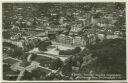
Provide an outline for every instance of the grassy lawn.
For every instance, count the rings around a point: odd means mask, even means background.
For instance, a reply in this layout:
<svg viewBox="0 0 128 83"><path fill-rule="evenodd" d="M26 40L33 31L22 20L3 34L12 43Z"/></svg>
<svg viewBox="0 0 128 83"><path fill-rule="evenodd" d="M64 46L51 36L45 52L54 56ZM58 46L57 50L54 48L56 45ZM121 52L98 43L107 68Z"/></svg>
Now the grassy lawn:
<svg viewBox="0 0 128 83"><path fill-rule="evenodd" d="M11 58L6 58L8 59L4 59L3 62L6 63L10 64L11 65L16 63L20 61L16 60L15 60Z"/></svg>

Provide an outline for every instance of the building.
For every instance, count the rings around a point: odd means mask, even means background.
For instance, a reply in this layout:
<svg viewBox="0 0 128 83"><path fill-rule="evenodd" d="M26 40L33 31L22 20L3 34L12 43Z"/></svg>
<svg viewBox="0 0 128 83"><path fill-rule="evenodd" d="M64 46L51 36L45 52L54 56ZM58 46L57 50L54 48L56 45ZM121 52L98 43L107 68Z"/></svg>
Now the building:
<svg viewBox="0 0 128 83"><path fill-rule="evenodd" d="M79 36L75 36L74 39L73 44L75 45L79 45L77 46L82 45L81 41L82 39L83 38Z"/></svg>
<svg viewBox="0 0 128 83"><path fill-rule="evenodd" d="M88 37L84 36L73 36L75 37L71 36L67 36L63 34L60 35L56 37L56 42L63 44L77 46L85 46L89 44L94 44L96 40L96 38L94 34L90 34L86 36Z"/></svg>

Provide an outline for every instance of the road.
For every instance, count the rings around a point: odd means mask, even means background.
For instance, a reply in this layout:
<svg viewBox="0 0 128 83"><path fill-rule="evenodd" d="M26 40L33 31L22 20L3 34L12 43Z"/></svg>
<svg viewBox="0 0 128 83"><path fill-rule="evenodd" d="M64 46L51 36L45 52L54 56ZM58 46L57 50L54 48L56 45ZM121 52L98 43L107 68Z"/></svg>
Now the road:
<svg viewBox="0 0 128 83"><path fill-rule="evenodd" d="M29 72L30 72L35 69L37 68L41 68L46 74L47 75L52 72L55 72L55 70L54 70L40 66L38 62L33 61L31 64L31 65L28 66L21 70L18 76L17 80L19 80L23 77L21 76L24 76L25 69L26 70Z"/></svg>
<svg viewBox="0 0 128 83"><path fill-rule="evenodd" d="M20 80L22 77L25 71L25 69L21 71L17 78L17 80Z"/></svg>
<svg viewBox="0 0 128 83"><path fill-rule="evenodd" d="M56 59L59 58L63 61L64 61L69 57L67 56L62 56L54 54L47 53L42 51L40 51L36 48L32 49L34 50L29 51L29 53L35 53L39 56L47 57L52 59Z"/></svg>
<svg viewBox="0 0 128 83"><path fill-rule="evenodd" d="M19 47L23 47L22 44L22 42L19 42L6 39L3 39L3 42L9 43L15 45Z"/></svg>
<svg viewBox="0 0 128 83"><path fill-rule="evenodd" d="M23 66L21 69L21 66L17 64L13 65L13 68L11 69L15 70L19 70L20 72L18 76L17 80L20 80L24 74L25 70L30 71L30 72L34 69L39 68L37 67L42 68L43 71L47 74L49 74L51 72L55 72L57 71L44 67L41 66L37 63L30 63L32 64L28 66L23 68ZM52 54L41 52L37 52L37 55L40 56L49 57L47 58L55 59L59 58L63 61L67 58L63 57L65 58L61 57L61 59L59 55L56 55ZM10 43L19 47L22 47L22 42L19 42L6 39L3 39L3 43L4 42ZM12 57L11 59L13 59Z"/></svg>

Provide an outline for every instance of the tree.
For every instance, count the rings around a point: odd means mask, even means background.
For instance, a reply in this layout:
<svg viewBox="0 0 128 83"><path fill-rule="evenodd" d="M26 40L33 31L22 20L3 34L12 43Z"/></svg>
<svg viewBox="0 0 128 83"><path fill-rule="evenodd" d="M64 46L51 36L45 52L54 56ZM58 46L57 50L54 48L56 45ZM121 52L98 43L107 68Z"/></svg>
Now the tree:
<svg viewBox="0 0 128 83"><path fill-rule="evenodd" d="M62 73L65 75L70 76L72 72L72 63L70 61L68 62L64 65L62 69Z"/></svg>
<svg viewBox="0 0 128 83"><path fill-rule="evenodd" d="M59 53L59 55L72 55L73 53L73 51L71 50L60 50Z"/></svg>
<svg viewBox="0 0 128 83"><path fill-rule="evenodd" d="M90 64L88 65L90 66L87 68L85 68L93 71L93 73L99 74L103 73L101 74L120 74L122 75L121 79L125 79L126 77L125 78L126 74L126 41L122 39L108 39L110 40L105 40L102 42L91 46L91 48L89 48L91 52L93 57L97 57L97 59Z"/></svg>
<svg viewBox="0 0 128 83"><path fill-rule="evenodd" d="M40 42L38 46L39 50L44 51L48 50L47 49L47 46L52 45L51 41L44 41Z"/></svg>
<svg viewBox="0 0 128 83"><path fill-rule="evenodd" d="M9 33L11 32L9 31L3 31L2 34L3 38L8 39L13 35Z"/></svg>
<svg viewBox="0 0 128 83"><path fill-rule="evenodd" d="M60 58L56 58L58 59L52 60L51 67L51 68L56 70L61 67L62 67L63 62L62 62Z"/></svg>
<svg viewBox="0 0 128 83"><path fill-rule="evenodd" d="M37 54L32 53L31 60L35 60L37 56Z"/></svg>
<svg viewBox="0 0 128 83"><path fill-rule="evenodd" d="M81 49L80 47L76 47L74 50L74 53L78 53L82 50Z"/></svg>
<svg viewBox="0 0 128 83"><path fill-rule="evenodd" d="M59 51L59 55L74 55L80 52L81 50L81 48L79 47L77 47L75 48L71 50L72 49L65 50L61 50Z"/></svg>
<svg viewBox="0 0 128 83"><path fill-rule="evenodd" d="M29 73L26 69L24 72L24 75L21 80L32 80L32 75L30 71Z"/></svg>

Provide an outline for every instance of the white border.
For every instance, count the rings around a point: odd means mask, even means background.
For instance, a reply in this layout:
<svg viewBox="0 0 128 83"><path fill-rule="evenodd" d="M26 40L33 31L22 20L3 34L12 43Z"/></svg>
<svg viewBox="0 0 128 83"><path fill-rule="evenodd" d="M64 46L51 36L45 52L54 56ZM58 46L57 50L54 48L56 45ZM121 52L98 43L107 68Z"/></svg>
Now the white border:
<svg viewBox="0 0 128 83"><path fill-rule="evenodd" d="M128 83L128 49L127 50L128 44L128 39L127 41L128 37L128 28L127 30L128 26L128 0L126 3L126 77L127 79L126 79Z"/></svg>
<svg viewBox="0 0 128 83"><path fill-rule="evenodd" d="M0 65L1 63L0 70L1 70L0 73L1 74L0 77L0 81L2 82L6 82L10 83L8 82L12 83L17 82L23 82L21 83L26 82L30 82L28 83L35 82L44 82L44 83L48 82L52 83L50 82L73 82L71 83L76 82L106 82L104 83L109 82L114 82L116 83L121 82L119 83L124 82L122 83L126 82L127 83L128 81L128 75L127 77L128 73L128 60L127 62L128 58L127 54L128 50L127 48L128 44L128 40L127 42L128 36L128 32L127 34L128 30L127 27L128 29L128 23L127 25L128 19L128 15L127 17L128 13L128 1L126 0L37 0L39 1L35 0L0 0L0 19L1 17L0 22L0 28L1 26L0 31L0 41L1 39L0 44L1 47L0 52L1 53L0 60ZM60 80L56 81L7 81L3 80L2 64L2 3L47 3L45 2L56 3L63 3L61 2L66 3L68 2L69 3L82 2L80 3L85 2L93 2L97 3L98 1L98 3L102 2L100 3L105 2L105 3L108 2L126 2L126 59L127 59L126 61L127 65L127 69L126 69L127 71L126 76L127 80L79 80L71 81L73 80L65 81Z"/></svg>
<svg viewBox="0 0 128 83"><path fill-rule="evenodd" d="M52 2L56 3L54 2L61 2L59 3L65 2L63 3L69 2L67 3L72 2L127 2L128 0L0 0L0 2L4 3L8 2L11 3L9 2L13 3L16 2L20 3L18 2L25 3L25 2L32 3L41 3Z"/></svg>
<svg viewBox="0 0 128 83"><path fill-rule="evenodd" d="M0 54L1 52L0 61L0 66L1 64L0 68L0 72L1 76L0 74L0 80L2 80L3 73L2 72L2 61L3 63L2 58L2 4L0 2L0 19L1 17L0 22L0 28L1 26L0 31L0 41L1 39L0 44Z"/></svg>

